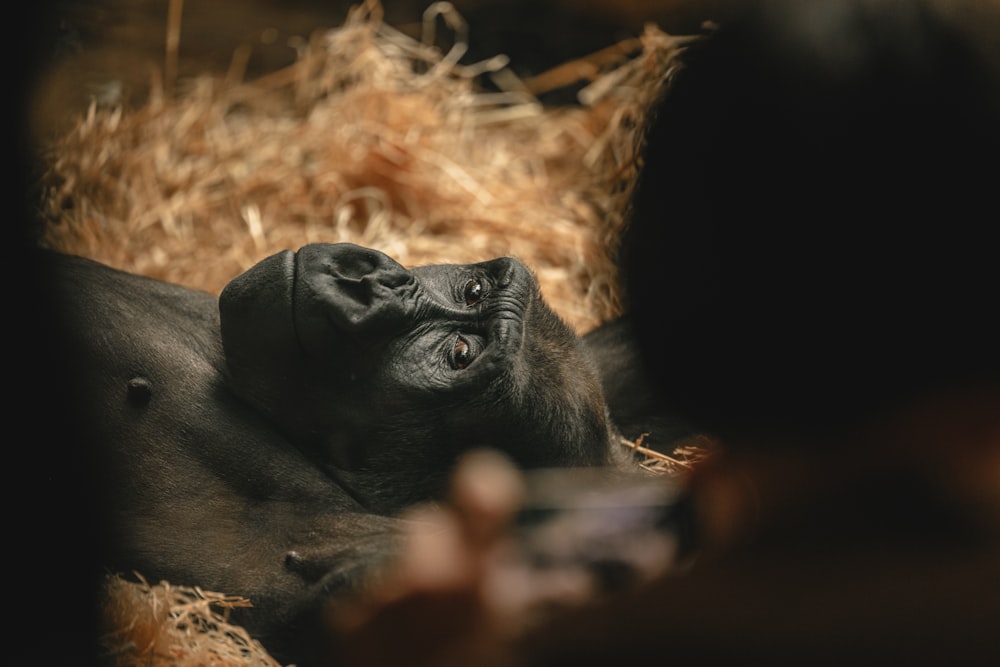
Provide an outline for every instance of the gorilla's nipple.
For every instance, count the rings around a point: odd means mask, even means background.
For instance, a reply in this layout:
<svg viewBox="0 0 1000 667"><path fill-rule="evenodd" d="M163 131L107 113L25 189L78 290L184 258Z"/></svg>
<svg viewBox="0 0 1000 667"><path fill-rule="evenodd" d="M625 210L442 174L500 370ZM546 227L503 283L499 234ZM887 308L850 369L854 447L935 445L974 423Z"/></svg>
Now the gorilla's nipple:
<svg viewBox="0 0 1000 667"><path fill-rule="evenodd" d="M152 385L148 378L137 376L130 379L127 384L127 399L130 405L137 407L144 407L149 403L152 393Z"/></svg>
<svg viewBox="0 0 1000 667"><path fill-rule="evenodd" d="M328 572L330 564L321 559L306 555L294 550L286 552L284 559L285 569L298 575L309 584L319 580Z"/></svg>

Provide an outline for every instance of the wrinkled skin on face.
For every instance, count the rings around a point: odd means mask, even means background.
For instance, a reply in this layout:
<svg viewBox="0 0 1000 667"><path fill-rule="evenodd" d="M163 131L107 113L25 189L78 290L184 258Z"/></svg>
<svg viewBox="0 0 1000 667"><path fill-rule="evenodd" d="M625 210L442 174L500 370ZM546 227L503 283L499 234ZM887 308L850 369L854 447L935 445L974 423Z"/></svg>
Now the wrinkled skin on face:
<svg viewBox="0 0 1000 667"><path fill-rule="evenodd" d="M516 259L501 258L477 264L424 266L408 270L381 252L348 244L316 244L271 256L231 282L220 296L221 330L230 387L369 510L389 513L415 501L441 495L455 458L471 447L486 446L505 451L521 467L601 465L613 462L612 434L597 375L577 337L543 301L532 273Z"/></svg>

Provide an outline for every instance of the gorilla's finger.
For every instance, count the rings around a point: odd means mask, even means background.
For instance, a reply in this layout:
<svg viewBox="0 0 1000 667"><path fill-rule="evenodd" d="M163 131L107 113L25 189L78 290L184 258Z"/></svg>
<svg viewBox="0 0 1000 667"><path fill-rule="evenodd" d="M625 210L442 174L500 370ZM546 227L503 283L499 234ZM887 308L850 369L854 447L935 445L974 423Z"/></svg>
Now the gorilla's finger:
<svg viewBox="0 0 1000 667"><path fill-rule="evenodd" d="M470 452L459 463L452 481L450 498L470 546L482 548L494 543L505 532L514 514L521 506L525 493L525 483L521 473L506 456L494 450L483 449Z"/></svg>

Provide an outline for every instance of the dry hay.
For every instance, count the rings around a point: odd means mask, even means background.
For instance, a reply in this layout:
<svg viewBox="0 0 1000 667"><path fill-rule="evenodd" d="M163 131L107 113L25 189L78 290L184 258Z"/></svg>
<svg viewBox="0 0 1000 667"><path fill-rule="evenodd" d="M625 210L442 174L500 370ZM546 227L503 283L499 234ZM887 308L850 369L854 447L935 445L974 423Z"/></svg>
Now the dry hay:
<svg viewBox="0 0 1000 667"><path fill-rule="evenodd" d="M433 35L417 40L384 24L377 1L354 7L343 25L302 41L295 64L250 82L240 81L238 57L229 73L176 82L165 76L145 105L131 109L91 106L71 131L51 143L46 152L48 168L43 180L44 245L97 259L112 266L216 293L233 277L272 252L313 242L352 242L380 249L407 266L440 262L473 262L504 255L518 256L536 271L546 299L580 333L621 311L614 256L623 221L624 204L634 176L638 130L646 109L687 38L670 36L650 25L642 35L528 81L517 80L502 55L473 65L457 64L465 49L462 20L446 2L431 6L458 30L447 53L431 46ZM545 108L534 94L579 78L590 79L578 107ZM500 92L484 90L483 76L494 80Z"/></svg>
<svg viewBox="0 0 1000 667"><path fill-rule="evenodd" d="M104 583L103 620L105 631L100 641L109 667L148 667L167 664L173 667L281 667L242 627L229 623L228 613L231 608L251 606L246 599L190 587L173 586L166 582L151 586L140 576L135 583L116 576L107 578Z"/></svg>
<svg viewBox="0 0 1000 667"><path fill-rule="evenodd" d="M461 18L443 2L431 6L459 30L447 53L399 32L383 23L377 1L353 8L344 25L303 40L296 64L253 81L240 81L238 57L225 77L209 73L194 81L172 81L169 54L164 77L148 101L131 109L92 105L67 134L54 140L45 152L48 169L43 180L44 246L93 258L121 269L216 293L233 277L272 252L313 242L352 242L381 249L405 265L477 261L503 255L518 256L536 271L546 299L580 333L621 312L614 257L634 176L641 121L687 38L669 36L652 25L641 35L527 81L517 80L501 56L473 65L457 64L465 48ZM108 578L105 645L112 665L277 665L241 628L227 624L226 609L247 601L163 582L153 585ZM546 108L535 95L582 78L589 81L576 108ZM672 472L689 466L700 450L679 448L672 459L641 448L641 439L633 445L651 470ZM491 77L501 92L486 91L476 82Z"/></svg>
<svg viewBox="0 0 1000 667"><path fill-rule="evenodd" d="M623 447L633 452L640 467L656 475L667 475L677 478L683 477L719 448L719 443L716 438L705 434L697 434L683 439L673 444L670 455L644 446L643 441L648 434L644 433L632 441L622 436L621 443Z"/></svg>

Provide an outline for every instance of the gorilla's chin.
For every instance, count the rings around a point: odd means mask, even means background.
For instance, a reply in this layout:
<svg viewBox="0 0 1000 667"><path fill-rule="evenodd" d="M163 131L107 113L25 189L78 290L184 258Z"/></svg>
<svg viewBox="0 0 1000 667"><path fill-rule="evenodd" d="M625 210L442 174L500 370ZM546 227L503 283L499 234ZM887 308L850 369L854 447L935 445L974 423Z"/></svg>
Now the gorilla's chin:
<svg viewBox="0 0 1000 667"><path fill-rule="evenodd" d="M291 383L300 381L304 362L302 350L296 331L292 312L295 287L295 252L286 250L267 257L229 282L220 294L219 305L222 342L230 384L233 390L255 405L271 412L275 398Z"/></svg>
<svg viewBox="0 0 1000 667"><path fill-rule="evenodd" d="M228 356L231 351L239 356L245 346L256 347L261 339L295 345L295 334L291 316L296 268L295 253L289 249L267 257L228 283L220 295L219 304L224 345Z"/></svg>

